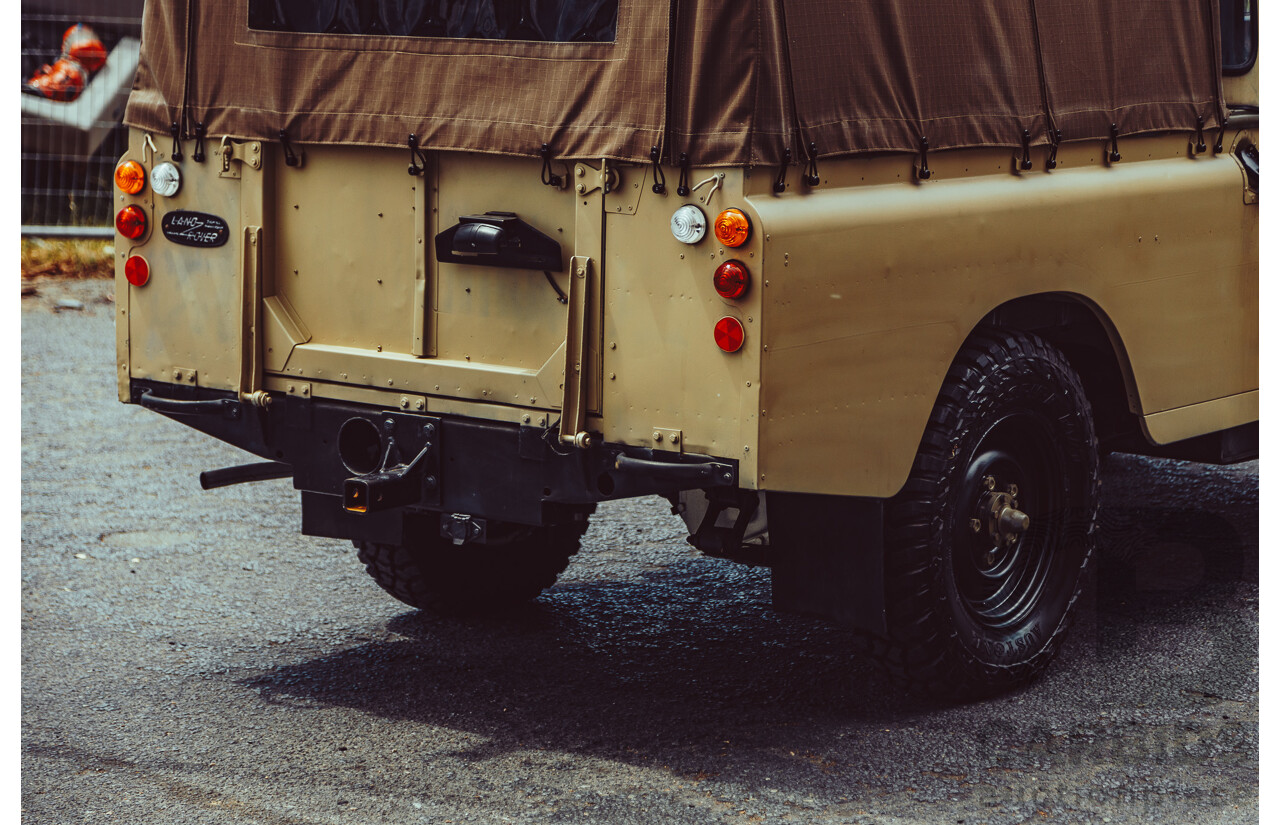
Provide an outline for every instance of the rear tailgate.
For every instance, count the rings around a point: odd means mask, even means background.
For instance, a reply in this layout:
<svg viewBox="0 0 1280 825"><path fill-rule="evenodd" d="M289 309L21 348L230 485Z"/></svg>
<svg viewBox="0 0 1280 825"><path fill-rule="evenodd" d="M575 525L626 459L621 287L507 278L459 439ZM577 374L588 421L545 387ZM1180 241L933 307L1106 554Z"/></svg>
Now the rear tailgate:
<svg viewBox="0 0 1280 825"><path fill-rule="evenodd" d="M122 281L122 376L252 394L256 392L357 403L433 415L451 415L558 429L569 442L589 430L593 438L671 452L722 456L745 462L743 483L752 487L757 420L762 236L733 251L709 238L691 247L671 238L670 212L686 201L701 201L708 212L736 204L747 209L740 172L685 199L651 193L648 166L600 171L604 163L552 163L569 185L545 186L538 160L460 153L429 153L424 175L407 175L404 153L357 147L307 147L303 164L289 167L278 145L229 142L225 171L220 147L203 164L182 160L183 189L171 200L147 191L137 199L157 224L176 211L219 216L229 225L226 244L210 248L181 245L154 228L141 245L121 243L122 257L135 248L151 260L153 275L147 287L131 289ZM481 240L474 248L447 241L450 229L493 212L497 224L519 219L525 236L503 266ZM729 301L716 296L710 277L716 265L737 256L755 270L756 284L744 299ZM732 355L716 348L711 328L725 314L747 325L747 346ZM129 154L152 168L166 153L150 151L136 134ZM547 261L530 258L530 238L559 249Z"/></svg>

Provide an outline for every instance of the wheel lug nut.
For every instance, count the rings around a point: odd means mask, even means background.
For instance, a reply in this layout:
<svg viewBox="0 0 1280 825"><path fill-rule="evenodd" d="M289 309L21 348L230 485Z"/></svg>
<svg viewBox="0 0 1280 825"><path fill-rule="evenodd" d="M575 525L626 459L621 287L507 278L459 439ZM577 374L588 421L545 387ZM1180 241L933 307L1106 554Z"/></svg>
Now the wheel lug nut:
<svg viewBox="0 0 1280 825"><path fill-rule="evenodd" d="M976 518L972 518L970 521L970 526L973 532L977 533L981 532L982 524L980 520Z"/></svg>
<svg viewBox="0 0 1280 825"><path fill-rule="evenodd" d="M996 486L996 481L994 476L988 475L983 478L984 487L988 490L994 490Z"/></svg>
<svg viewBox="0 0 1280 825"><path fill-rule="evenodd" d="M1011 497L1017 497L1019 491L1017 484L1009 484L1007 491Z"/></svg>

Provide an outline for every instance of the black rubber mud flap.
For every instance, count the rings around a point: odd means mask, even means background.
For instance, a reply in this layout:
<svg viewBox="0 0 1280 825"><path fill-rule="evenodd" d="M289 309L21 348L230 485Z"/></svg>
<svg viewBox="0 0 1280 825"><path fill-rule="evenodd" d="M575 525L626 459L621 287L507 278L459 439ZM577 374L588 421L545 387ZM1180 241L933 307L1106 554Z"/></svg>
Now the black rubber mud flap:
<svg viewBox="0 0 1280 825"><path fill-rule="evenodd" d="M883 503L882 499L775 492L766 493L771 550L773 603L777 610L819 616L846 627L882 636L886 632L883 572Z"/></svg>

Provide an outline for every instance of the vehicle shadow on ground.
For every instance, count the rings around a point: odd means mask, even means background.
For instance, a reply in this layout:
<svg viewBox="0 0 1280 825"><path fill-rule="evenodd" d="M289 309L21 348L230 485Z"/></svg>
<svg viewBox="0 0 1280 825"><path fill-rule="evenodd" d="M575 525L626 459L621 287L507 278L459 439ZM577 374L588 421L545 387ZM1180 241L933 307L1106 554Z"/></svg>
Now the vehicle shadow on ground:
<svg viewBox="0 0 1280 825"><path fill-rule="evenodd" d="M664 765L680 776L703 776L709 764L768 775L771 756L821 754L836 736L891 727L945 711L945 707L907 697L864 655L854 634L807 618L776 614L770 606L768 573L706 559L684 561L634 580L560 585L529 606L497 619L448 619L410 611L390 621L388 630L400 638L368 644L270 672L246 682L268 702L303 698L379 716L463 730L486 737L486 744L455 755L461 758L489 759L506 752L543 749ZM1081 624L1048 679L1103 681L1122 699L1133 670L1124 653L1142 624L1208 624L1242 582L1256 581L1257 552L1228 518L1214 513L1156 507L1105 511L1100 515L1098 573L1085 604ZM1024 741L1027 731L1010 729L1009 742ZM981 708L961 715L983 716Z"/></svg>

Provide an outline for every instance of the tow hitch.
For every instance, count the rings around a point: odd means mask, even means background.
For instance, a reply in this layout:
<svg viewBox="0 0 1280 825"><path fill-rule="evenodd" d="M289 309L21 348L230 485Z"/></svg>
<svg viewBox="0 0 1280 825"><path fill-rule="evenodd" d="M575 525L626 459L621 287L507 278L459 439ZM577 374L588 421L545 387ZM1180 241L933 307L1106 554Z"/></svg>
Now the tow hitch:
<svg viewBox="0 0 1280 825"><path fill-rule="evenodd" d="M435 490L439 481L434 476L420 472L425 464L424 460L433 449L433 444L429 441L410 463L387 468L387 464L395 448L394 438L388 438L388 444L381 471L347 479L343 486L343 506L348 512L365 513L405 506L421 502L426 494Z"/></svg>

